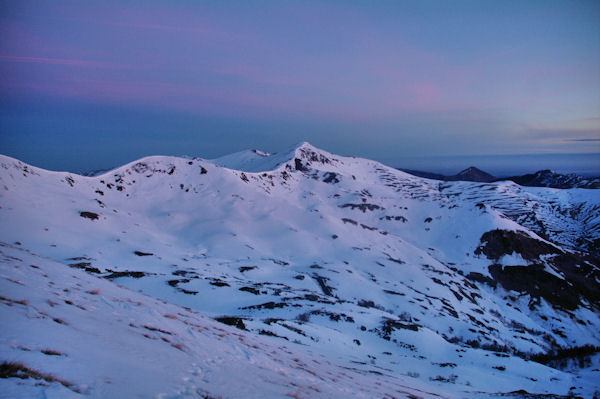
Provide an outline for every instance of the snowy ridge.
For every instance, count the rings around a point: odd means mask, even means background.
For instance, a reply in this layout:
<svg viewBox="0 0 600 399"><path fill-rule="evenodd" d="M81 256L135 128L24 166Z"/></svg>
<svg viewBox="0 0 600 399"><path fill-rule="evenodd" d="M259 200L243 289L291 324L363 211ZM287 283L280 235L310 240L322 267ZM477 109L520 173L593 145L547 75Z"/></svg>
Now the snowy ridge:
<svg viewBox="0 0 600 399"><path fill-rule="evenodd" d="M211 160L210 161L216 165L232 169L250 172L259 172L265 170L273 170L277 165L277 161L274 162L271 154L256 150L246 150L226 155L222 157Z"/></svg>
<svg viewBox="0 0 600 399"><path fill-rule="evenodd" d="M446 395L459 398L519 390L566 395L571 387L577 394L590 395L598 388L596 372L581 369L564 372L526 360L528 355L556 349L600 344L598 308L600 273L595 259L581 249L598 238L598 198L587 189L561 190L520 187L512 183L442 182L418 178L370 160L337 156L304 143L287 151L272 155L244 152L209 162L199 158L147 157L93 178L38 169L7 157L0 158L0 236L6 256L1 267L9 288L13 279L29 284L26 265L14 261L16 251L29 251L69 273L112 287L114 283L168 303L164 306L184 307L237 327L241 336L266 335L266 341L325 354L328 361L350 369L370 367L367 376L378 376L381 390L366 389L365 397ZM5 337L15 332L7 327L0 343L5 358L28 359ZM92 386L88 393L100 398L103 384L96 375L75 382ZM344 397L338 385L318 393L296 393L297 397ZM218 382L209 378L205 385L207 394L236 397L233 393L207 389ZM429 393L391 393L395 383ZM250 381L246 389L260 397L261 385ZM12 315L17 307L5 306L1 311ZM286 385L302 378L290 373ZM274 391L266 397L285 397L285 393ZM189 391L168 397L193 397ZM116 297L134 294L121 288ZM22 339L41 340L35 333ZM25 296L13 292L12 302Z"/></svg>
<svg viewBox="0 0 600 399"><path fill-rule="evenodd" d="M307 142L302 142L293 146L286 150L272 154L258 150L247 150L238 152L211 160L215 165L246 172L258 172L273 171L296 158L302 159L319 156L315 154L332 156L332 154L327 153L314 147Z"/></svg>

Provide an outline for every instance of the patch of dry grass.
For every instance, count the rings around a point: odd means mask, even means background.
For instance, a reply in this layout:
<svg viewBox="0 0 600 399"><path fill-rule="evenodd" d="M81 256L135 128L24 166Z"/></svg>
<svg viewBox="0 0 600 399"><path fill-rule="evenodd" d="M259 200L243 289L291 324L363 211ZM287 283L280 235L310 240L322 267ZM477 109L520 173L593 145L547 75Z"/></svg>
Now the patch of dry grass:
<svg viewBox="0 0 600 399"><path fill-rule="evenodd" d="M43 380L50 383L56 382L76 392L80 392L74 388L73 384L61 378L32 369L19 362L2 362L0 365L0 378L13 378L28 379L30 378L38 380Z"/></svg>

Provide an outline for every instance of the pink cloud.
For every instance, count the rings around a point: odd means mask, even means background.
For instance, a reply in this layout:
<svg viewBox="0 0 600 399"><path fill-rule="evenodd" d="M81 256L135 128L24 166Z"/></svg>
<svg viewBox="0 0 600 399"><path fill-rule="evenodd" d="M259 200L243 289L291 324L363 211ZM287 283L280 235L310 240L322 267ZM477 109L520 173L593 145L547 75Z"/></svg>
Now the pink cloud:
<svg viewBox="0 0 600 399"><path fill-rule="evenodd" d="M99 8L94 15L73 15L69 16L69 10L65 10L65 13L59 18L66 21L100 25L122 28L127 28L143 30L152 30L162 32L182 33L229 40L239 40L245 37L236 34L229 30L224 30L215 25L211 20L198 18L198 14L186 12L178 11L176 7L169 8L168 13L163 9L156 9L149 7L142 13L136 8L129 8L125 6L119 8L119 13L109 12L108 14L104 8ZM157 24L155 21L161 21Z"/></svg>
<svg viewBox="0 0 600 399"><path fill-rule="evenodd" d="M52 65L60 65L80 67L103 68L126 69L130 69L133 67L119 64L94 61L90 61L74 59L55 58L39 57L14 56L10 55L0 55L0 61L8 62L27 63L34 63Z"/></svg>
<svg viewBox="0 0 600 399"><path fill-rule="evenodd" d="M248 65L236 65L234 66L225 66L221 68L214 68L210 69L210 72L221 75L236 77L250 81L275 85L296 86L305 85L311 83L309 79L303 79L295 77L277 75L273 73L260 68L253 67Z"/></svg>
<svg viewBox="0 0 600 399"><path fill-rule="evenodd" d="M409 88L409 92L412 94L412 98L414 102L418 107L427 108L432 108L438 105L440 101L442 93L441 88L430 83L419 83L414 85Z"/></svg>
<svg viewBox="0 0 600 399"><path fill-rule="evenodd" d="M177 26L160 24L142 23L116 22L112 21L88 21L104 25L111 26L128 28L149 30L166 31L181 33L195 34L196 35L200 34L205 36L209 36L213 38L217 37L222 38L233 39L236 37L230 32L225 32L215 29L209 28L206 26ZM82 21L84 20L80 19L78 20Z"/></svg>

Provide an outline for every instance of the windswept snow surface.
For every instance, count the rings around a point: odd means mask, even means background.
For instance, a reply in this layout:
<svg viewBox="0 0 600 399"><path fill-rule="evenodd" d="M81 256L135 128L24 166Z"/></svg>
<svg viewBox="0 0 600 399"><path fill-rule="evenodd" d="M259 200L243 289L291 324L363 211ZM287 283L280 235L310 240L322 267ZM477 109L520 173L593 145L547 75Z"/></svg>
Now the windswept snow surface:
<svg viewBox="0 0 600 399"><path fill-rule="evenodd" d="M584 345L600 345L600 323L597 298L600 276L596 260L584 251L600 239L600 199L594 190L525 188L509 182L493 183L441 182L418 178L369 160L336 156L304 143L275 155L250 150L213 160L150 156L94 178L42 170L7 157L0 157L0 307L1 315L0 361L15 361L69 383L14 378L0 379L0 396L183 397L476 397L518 391L542 394L591 396L600 389L597 356L587 369L558 370L526 359L528 354Z"/></svg>
<svg viewBox="0 0 600 399"><path fill-rule="evenodd" d="M0 352L3 359L23 363L28 367L61 378L68 386L58 383L44 383L34 379L0 379L0 396L9 398L41 396L60 398L91 396L104 398L129 397L153 397L168 398L191 397L239 397L252 398L275 397L350 397L361 398L416 395L436 396L426 385L408 377L379 372L377 367L341 361L335 353L324 354L307 347L288 343L277 338L261 337L226 326L196 312L124 288L108 281L68 267L14 246L2 244L0 250L2 261L1 291L2 341Z"/></svg>

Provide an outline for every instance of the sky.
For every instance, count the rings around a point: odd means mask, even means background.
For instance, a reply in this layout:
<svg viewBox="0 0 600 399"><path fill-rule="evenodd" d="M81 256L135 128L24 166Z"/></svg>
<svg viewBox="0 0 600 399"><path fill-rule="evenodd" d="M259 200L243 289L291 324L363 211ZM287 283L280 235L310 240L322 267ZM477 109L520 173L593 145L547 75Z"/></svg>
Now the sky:
<svg viewBox="0 0 600 399"><path fill-rule="evenodd" d="M147 155L186 155L212 158L252 147L273 153L303 140L334 153L371 158L393 166L452 173L474 164L497 174L535 171L543 168L600 175L600 1L485 1L224 1L0 0L0 153L52 170L82 171L114 167Z"/></svg>

